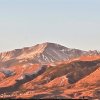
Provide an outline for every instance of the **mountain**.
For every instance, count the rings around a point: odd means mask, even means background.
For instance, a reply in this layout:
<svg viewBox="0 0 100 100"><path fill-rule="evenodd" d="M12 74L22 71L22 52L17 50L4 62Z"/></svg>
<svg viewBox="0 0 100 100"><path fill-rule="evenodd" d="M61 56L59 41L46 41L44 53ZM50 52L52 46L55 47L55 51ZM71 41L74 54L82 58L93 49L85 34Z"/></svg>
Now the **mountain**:
<svg viewBox="0 0 100 100"><path fill-rule="evenodd" d="M100 79L99 75L100 71L100 59L96 60L86 61L77 60L74 60L70 62L63 63L55 66L51 66L35 64L32 65L27 67L17 66L9 67L9 69L14 71L16 73L8 77L6 76L2 79L3 76L1 76L0 85L0 98L2 98L2 94L6 99L7 97L12 98L24 98L41 99L45 98L60 99L75 99L83 98L83 97L87 99L99 99L100 93Z"/></svg>
<svg viewBox="0 0 100 100"><path fill-rule="evenodd" d="M34 46L30 47L26 47L21 49L14 49L16 50L6 52L0 53L0 66L5 66L5 67L17 65L28 64L28 63L31 64L38 63L43 64L47 64L53 62L65 61L68 60L79 57L83 55L100 55L100 52L96 51L83 51L81 50L68 48L58 44L54 43L53 43L45 42L47 43L38 44Z"/></svg>
<svg viewBox="0 0 100 100"><path fill-rule="evenodd" d="M0 99L5 98L19 99L23 98L32 99L49 99L47 98L54 99L79 99L83 98L88 99L100 99L100 79L99 75L100 71L100 52L95 50L93 51L86 51L75 49L68 48L58 44L46 42L47 43L38 44L34 46L30 47L26 47L21 49L14 49L16 50L0 53Z"/></svg>

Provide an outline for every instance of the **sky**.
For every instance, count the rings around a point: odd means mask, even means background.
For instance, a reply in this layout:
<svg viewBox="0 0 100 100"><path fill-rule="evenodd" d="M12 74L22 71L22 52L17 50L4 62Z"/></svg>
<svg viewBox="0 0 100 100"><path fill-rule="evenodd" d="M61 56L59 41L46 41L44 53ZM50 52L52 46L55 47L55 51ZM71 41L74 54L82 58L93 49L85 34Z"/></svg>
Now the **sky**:
<svg viewBox="0 0 100 100"><path fill-rule="evenodd" d="M32 46L36 44L47 42L51 42L60 44L70 48L75 48L83 50L100 50L100 46L99 48L100 42L100 0L0 0L0 52L2 52L20 48Z"/></svg>

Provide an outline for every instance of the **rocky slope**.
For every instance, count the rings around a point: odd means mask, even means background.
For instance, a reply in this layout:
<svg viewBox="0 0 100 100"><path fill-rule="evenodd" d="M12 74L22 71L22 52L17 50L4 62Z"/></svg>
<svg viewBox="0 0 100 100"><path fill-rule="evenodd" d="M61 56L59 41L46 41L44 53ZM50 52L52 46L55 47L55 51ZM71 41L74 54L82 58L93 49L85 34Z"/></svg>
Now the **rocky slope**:
<svg viewBox="0 0 100 100"><path fill-rule="evenodd" d="M16 98L21 99L19 98L38 99L45 99L49 98L54 99L77 99L82 98L91 99L100 99L100 79L99 75L100 71L100 52L95 50L96 51L84 51L76 49L71 49L54 43L50 43L46 43L38 44L32 47L29 47L21 49L17 49L12 51L1 53L0 54L0 99L3 98Z"/></svg>
<svg viewBox="0 0 100 100"><path fill-rule="evenodd" d="M56 66L46 66L48 65L42 66L38 64L34 64L28 67L14 66L16 67L9 67L9 69L11 69L17 73L12 76L7 77L5 76L4 80L1 80L0 83L0 97L1 99L3 94L4 95L6 99L7 97L12 98L31 98L35 99L44 98L66 98L78 98L78 99L83 97L87 98L91 98L95 99L99 98L99 94L100 87L99 89L100 83L99 84L100 78L99 79L100 64L100 60L98 59L96 60L86 61L76 60L69 62L63 63Z"/></svg>
<svg viewBox="0 0 100 100"><path fill-rule="evenodd" d="M38 63L45 64L53 62L63 61L70 60L70 59L79 57L83 55L100 55L100 52L96 51L84 51L76 49L71 49L58 44L52 43L45 42L47 43L38 44L32 47L28 47L21 49L14 49L16 50L6 52L0 53L0 64L1 68L2 66L6 67L13 66L17 64L17 65L20 64L18 65L25 64L31 64Z"/></svg>

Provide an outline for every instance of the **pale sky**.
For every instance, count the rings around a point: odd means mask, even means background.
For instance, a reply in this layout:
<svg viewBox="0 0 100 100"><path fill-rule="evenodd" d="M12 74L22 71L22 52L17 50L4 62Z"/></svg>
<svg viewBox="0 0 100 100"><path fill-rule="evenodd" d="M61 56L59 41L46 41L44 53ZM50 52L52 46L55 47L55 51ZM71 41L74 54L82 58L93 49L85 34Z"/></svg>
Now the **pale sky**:
<svg viewBox="0 0 100 100"><path fill-rule="evenodd" d="M100 50L100 46L99 48L100 42L100 0L0 0L0 52L21 48L29 46L32 46L39 43L47 42L52 42L64 45L65 46L71 48L75 48L83 50Z"/></svg>

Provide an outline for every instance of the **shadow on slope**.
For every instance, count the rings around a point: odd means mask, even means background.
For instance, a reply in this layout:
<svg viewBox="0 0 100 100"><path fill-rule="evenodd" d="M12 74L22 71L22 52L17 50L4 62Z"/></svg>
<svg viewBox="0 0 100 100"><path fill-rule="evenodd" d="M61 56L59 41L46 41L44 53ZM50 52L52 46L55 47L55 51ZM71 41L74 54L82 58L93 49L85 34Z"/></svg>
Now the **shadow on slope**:
<svg viewBox="0 0 100 100"><path fill-rule="evenodd" d="M53 80L58 77L60 77L66 75L66 80L68 77L68 81L71 85L72 84L78 81L86 76L90 74L98 68L100 63L100 60L96 60L92 61L74 61L70 63L66 64L64 64L57 66L50 66L45 72L44 74L43 72L43 77L42 78L39 82L39 84L43 84L42 85L47 83L51 81L52 80Z"/></svg>
<svg viewBox="0 0 100 100"><path fill-rule="evenodd" d="M43 73L44 73L47 67L46 65L43 65L38 71L33 73L34 74L26 74L23 79L20 79L16 80L16 82L13 86L5 87L0 88L0 94L4 93L11 92L18 90L21 85L32 80Z"/></svg>

